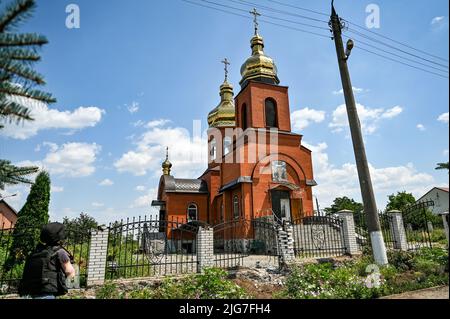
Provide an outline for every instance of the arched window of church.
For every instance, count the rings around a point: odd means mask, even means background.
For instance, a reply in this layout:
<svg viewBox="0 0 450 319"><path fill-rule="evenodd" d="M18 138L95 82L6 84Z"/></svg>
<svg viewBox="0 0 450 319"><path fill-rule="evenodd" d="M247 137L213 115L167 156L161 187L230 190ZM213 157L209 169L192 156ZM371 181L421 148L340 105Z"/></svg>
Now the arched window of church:
<svg viewBox="0 0 450 319"><path fill-rule="evenodd" d="M236 194L233 199L233 214L235 219L239 218L240 215L239 198Z"/></svg>
<svg viewBox="0 0 450 319"><path fill-rule="evenodd" d="M245 130L248 128L248 114L247 105L245 104L243 104L242 109L242 113L241 111L242 117L242 129Z"/></svg>
<svg viewBox="0 0 450 319"><path fill-rule="evenodd" d="M266 99L265 104L265 113L266 127L271 128L277 127L277 115L276 104L274 100L269 98L270 99Z"/></svg>
<svg viewBox="0 0 450 319"><path fill-rule="evenodd" d="M224 155L228 154L231 150L232 142L232 138L228 136L227 135L224 139L224 143L223 148L224 148L223 153Z"/></svg>
<svg viewBox="0 0 450 319"><path fill-rule="evenodd" d="M213 138L210 143L210 159L211 161L215 161L217 156L217 144L215 138Z"/></svg>
<svg viewBox="0 0 450 319"><path fill-rule="evenodd" d="M188 222L194 221L198 220L198 209L196 204L192 203L188 205Z"/></svg>

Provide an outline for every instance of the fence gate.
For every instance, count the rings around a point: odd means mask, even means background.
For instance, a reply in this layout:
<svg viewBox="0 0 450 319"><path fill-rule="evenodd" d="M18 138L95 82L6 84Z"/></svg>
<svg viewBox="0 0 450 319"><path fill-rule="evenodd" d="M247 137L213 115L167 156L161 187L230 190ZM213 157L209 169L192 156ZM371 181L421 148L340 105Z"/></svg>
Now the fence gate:
<svg viewBox="0 0 450 319"><path fill-rule="evenodd" d="M429 209L434 207L434 202L430 200L428 201L423 201L408 207L402 213L408 245L408 250L415 250L423 247L427 247L431 248L433 246L432 241L432 236L431 236L437 220L438 224L442 223L440 217L435 217Z"/></svg>
<svg viewBox="0 0 450 319"><path fill-rule="evenodd" d="M197 271L196 242L197 233L201 224L197 222L186 223L175 218L168 221L151 217L135 218L110 224L107 254L106 279L148 277L191 273Z"/></svg>
<svg viewBox="0 0 450 319"><path fill-rule="evenodd" d="M276 223L269 218L259 218L254 220L237 219L220 223L213 227L214 245L214 262L216 267L226 268L230 268L238 266L255 267L279 267L279 254Z"/></svg>
<svg viewBox="0 0 450 319"><path fill-rule="evenodd" d="M293 221L294 249L296 257L330 257L344 255L346 252L343 230L343 221L338 218L331 216L306 216Z"/></svg>
<svg viewBox="0 0 450 319"><path fill-rule="evenodd" d="M18 287L21 280L26 258L34 249L38 242L41 229L40 227L17 228L0 229L0 295L17 293ZM87 268L90 245L90 230L78 230L66 229L66 233L67 239L63 246L73 257L73 264L76 271L75 279L67 283L69 288L83 288L86 286L87 274Z"/></svg>
<svg viewBox="0 0 450 319"><path fill-rule="evenodd" d="M370 236L368 231L367 220L367 214L362 212L355 212L355 226L356 238L359 250L363 251L365 247L371 247ZM389 213L380 211L378 214L381 230L383 237L385 243L386 249L393 249L397 246L396 239L393 232L393 217Z"/></svg>

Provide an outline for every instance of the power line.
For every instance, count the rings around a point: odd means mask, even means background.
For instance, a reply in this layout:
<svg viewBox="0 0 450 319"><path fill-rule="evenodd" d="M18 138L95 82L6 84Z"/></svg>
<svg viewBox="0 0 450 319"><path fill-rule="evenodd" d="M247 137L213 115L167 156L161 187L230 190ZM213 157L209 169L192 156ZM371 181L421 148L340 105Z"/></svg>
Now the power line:
<svg viewBox="0 0 450 319"><path fill-rule="evenodd" d="M365 38L375 42L406 54L417 58L426 61L430 63L444 67L448 69L449 67L446 65L432 61L428 59L421 57L417 55L398 48L389 44L385 43L384 42L373 38L355 30L348 27L348 31L355 34L359 35Z"/></svg>
<svg viewBox="0 0 450 319"><path fill-rule="evenodd" d="M448 62L449 62L449 60L429 53L425 51L415 48L409 45L391 38L378 33L361 26L357 24L353 23L349 21L350 24L367 32L369 32L375 35L386 39L395 43L403 46L416 51L430 56L443 61Z"/></svg>
<svg viewBox="0 0 450 319"><path fill-rule="evenodd" d="M450 77L442 75L425 69L415 66L403 62L389 57L372 51L361 47L356 46L354 47L364 51L380 57L402 64L406 66L420 70L428 73L436 75L443 78L447 78L448 79Z"/></svg>
<svg viewBox="0 0 450 319"><path fill-rule="evenodd" d="M347 20L344 21L346 21L350 24L364 31L385 39L397 44L426 55L445 62L449 62L449 60L430 53L426 51L418 49L410 45L379 33L357 24ZM274 0L265 0L267 1L278 4L282 6L310 12L325 16L329 16L329 14L317 11L304 8Z"/></svg>
<svg viewBox="0 0 450 319"><path fill-rule="evenodd" d="M297 6L284 3L280 2L281 1L271 0L267 0L267 1L281 5L287 7L294 8L296 9L305 11L313 13L320 15L329 17L330 15L326 13L321 12L309 9Z"/></svg>
<svg viewBox="0 0 450 319"><path fill-rule="evenodd" d="M363 47L359 46L358 48L364 51L403 65L431 74L439 76L439 77L448 78L447 76L406 63L382 54L377 53ZM195 5L230 14L248 19L252 19L250 16L237 13L215 7L192 1L188 0L182 0L182 1ZM325 38L330 39L330 36L317 33L285 25L272 22L266 20L260 19L260 21L269 24L281 27L292 30L310 34ZM407 58L384 50L367 43L363 43L385 53L393 55L401 58L401 59L410 61L419 64L424 65L430 68L436 69L442 72L447 72L433 67ZM211 1L203 0L198 0L204 2L205 2L219 6L225 7L247 13L247 10L219 4ZM277 19L281 19L273 17L271 18ZM348 36L344 36L348 38ZM362 43L362 41L358 40Z"/></svg>
<svg viewBox="0 0 450 319"><path fill-rule="evenodd" d="M282 21L296 24L313 28L329 31L329 29L325 27L322 27L305 23L273 16L265 14L263 16L267 18L278 20ZM239 12L250 13L246 10L227 5L222 4L215 2L207 0L198 0L200 1L219 6L234 10L241 11ZM241 4L238 1L231 0L229 1L237 3Z"/></svg>
<svg viewBox="0 0 450 319"><path fill-rule="evenodd" d="M430 65L411 59L405 57L389 51L385 51L384 49L379 48L376 46L360 40L360 39L354 37L350 37L345 35L342 36L348 39L352 39L356 41L356 44L360 43L367 46L383 52L400 58L429 68L446 73L448 73L448 70L444 70L440 68L434 67Z"/></svg>
<svg viewBox="0 0 450 319"><path fill-rule="evenodd" d="M330 39L330 36L314 32L307 30L297 28L280 24L269 21L262 19L258 20L260 21L269 24L281 27L292 30L309 34L325 38ZM252 19L250 16L237 13L211 6L196 2L188 0L181 0L181 1L202 7L222 12L233 15L242 17L248 19ZM212 3L214 2L208 1L208 3ZM204 0L199 0L205 2L207 2ZM214 4L219 5L221 4L214 3ZM244 10L242 10L246 12L248 11ZM238 9L241 10L243 9Z"/></svg>
<svg viewBox="0 0 450 319"><path fill-rule="evenodd" d="M292 16L317 22L325 23L328 24L328 21L323 20L303 15L296 14L294 13L281 10L275 8L262 5L247 1L243 0L239 0L242 4L246 4L248 6L257 7L255 8L265 9L265 10L278 13ZM233 2L237 2L234 0L229 0L229 1Z"/></svg>

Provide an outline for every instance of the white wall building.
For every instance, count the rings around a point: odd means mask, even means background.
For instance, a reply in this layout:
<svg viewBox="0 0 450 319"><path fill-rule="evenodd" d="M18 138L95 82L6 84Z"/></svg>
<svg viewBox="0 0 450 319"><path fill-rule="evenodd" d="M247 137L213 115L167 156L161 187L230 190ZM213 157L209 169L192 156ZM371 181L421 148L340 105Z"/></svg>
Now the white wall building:
<svg viewBox="0 0 450 319"><path fill-rule="evenodd" d="M434 188L427 192L427 193L417 200L417 202L425 201L430 200L434 201L434 207L429 209L435 214L440 214L445 212L449 212L449 188L435 187Z"/></svg>

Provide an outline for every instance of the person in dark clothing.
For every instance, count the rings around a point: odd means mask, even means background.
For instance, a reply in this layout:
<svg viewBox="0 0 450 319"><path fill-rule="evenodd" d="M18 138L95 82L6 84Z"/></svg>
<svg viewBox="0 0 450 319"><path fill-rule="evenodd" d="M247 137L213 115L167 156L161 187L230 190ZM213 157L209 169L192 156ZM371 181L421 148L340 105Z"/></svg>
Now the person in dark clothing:
<svg viewBox="0 0 450 319"><path fill-rule="evenodd" d="M71 255L62 247L63 243L66 238L64 225L60 223L51 223L44 226L41 231L40 238L40 242L32 254L27 257L21 282L19 288L19 292L20 296L29 296L34 299L54 299L58 296L63 295L67 293L67 288L65 282L67 278L73 278L76 274L71 262Z"/></svg>

